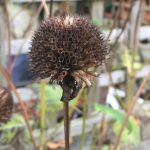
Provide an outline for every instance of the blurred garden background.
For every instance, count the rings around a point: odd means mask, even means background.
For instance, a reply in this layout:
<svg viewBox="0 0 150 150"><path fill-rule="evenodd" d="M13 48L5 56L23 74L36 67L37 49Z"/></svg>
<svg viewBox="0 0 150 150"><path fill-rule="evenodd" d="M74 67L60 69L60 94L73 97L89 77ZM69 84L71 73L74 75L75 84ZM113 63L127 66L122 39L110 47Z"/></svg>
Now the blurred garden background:
<svg viewBox="0 0 150 150"><path fill-rule="evenodd" d="M76 16L78 15L87 17L104 35L105 39L109 42L111 49L111 57L106 64L94 69L101 75L95 79L91 88L83 87L76 98L70 101L69 109L70 121L70 150L149 150L150 144L150 51L150 0L0 0L0 86L6 88L12 93L14 102L13 112L11 118L5 123L0 123L0 150L35 150L35 146L39 150L64 150L65 145L64 143L63 112L63 106L60 100L62 95L62 88L58 85L51 85L45 80L41 81L33 78L29 66L28 54L31 46L31 38L35 30L43 20L51 16L67 16L65 15ZM1 103L0 105L0 116L1 114Z"/></svg>

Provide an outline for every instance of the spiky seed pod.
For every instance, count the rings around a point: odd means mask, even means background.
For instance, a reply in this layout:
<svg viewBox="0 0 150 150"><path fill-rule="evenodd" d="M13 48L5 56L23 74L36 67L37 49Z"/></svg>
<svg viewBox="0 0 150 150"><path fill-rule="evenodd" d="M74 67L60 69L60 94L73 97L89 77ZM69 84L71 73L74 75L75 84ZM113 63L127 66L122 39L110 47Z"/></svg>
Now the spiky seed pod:
<svg viewBox="0 0 150 150"><path fill-rule="evenodd" d="M106 41L105 41L102 33L84 17L68 17L63 18L59 17L53 17L41 23L40 27L36 30L33 36L32 41L32 45L30 54L31 66L31 70L35 76L41 78L41 79L50 77L50 83L54 83L54 80L61 85L66 84L62 82L72 78L67 76L71 76L74 78L74 82L78 83L82 81L87 83L90 87L90 81L88 80L86 70L90 67L98 66L104 63L110 51ZM86 82L89 81L89 84Z"/></svg>
<svg viewBox="0 0 150 150"><path fill-rule="evenodd" d="M4 123L8 121L12 113L13 107L13 99L11 94L7 89L0 87L0 123Z"/></svg>

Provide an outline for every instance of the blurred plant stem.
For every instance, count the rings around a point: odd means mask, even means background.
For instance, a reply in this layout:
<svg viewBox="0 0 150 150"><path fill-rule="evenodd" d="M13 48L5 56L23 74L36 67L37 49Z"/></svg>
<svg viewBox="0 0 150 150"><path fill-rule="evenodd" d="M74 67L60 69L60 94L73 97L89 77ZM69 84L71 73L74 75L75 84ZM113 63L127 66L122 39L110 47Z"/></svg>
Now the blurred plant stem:
<svg viewBox="0 0 150 150"><path fill-rule="evenodd" d="M87 93L86 95L87 90L85 89L84 88L83 95L83 103L82 101L83 105L83 115L82 120L83 118L82 123L82 134L81 139L80 150L82 150L85 142L85 133L86 123L86 119L87 105L87 95L86 97Z"/></svg>
<svg viewBox="0 0 150 150"><path fill-rule="evenodd" d="M129 107L124 120L121 127L120 132L118 134L116 143L113 149L113 150L117 150L119 145L122 134L127 123L128 119L129 118L136 103L138 99L146 84L150 77L150 73L149 71L148 75L146 75L141 84L135 95L132 99L130 103Z"/></svg>
<svg viewBox="0 0 150 150"><path fill-rule="evenodd" d="M63 100L63 104L64 114L64 127L65 141L65 150L70 150L69 139L70 124L69 121L69 101L67 100Z"/></svg>
<svg viewBox="0 0 150 150"><path fill-rule="evenodd" d="M46 112L46 103L45 98L46 100L45 95L45 87L46 85L45 80L42 80L41 83L41 100L40 104L41 102L40 111L41 115L40 116L40 120L41 118L40 123L40 144L41 150L44 150L45 148L45 135L44 130L45 132L45 126Z"/></svg>
<svg viewBox="0 0 150 150"><path fill-rule="evenodd" d="M131 60L129 56L130 50L131 49L126 49L125 52L127 58L129 62L129 64L127 66L127 84L126 89L127 87L126 92L126 99L125 110L127 110L130 104L132 98L134 94L135 76L135 71L134 67L135 59L135 50L131 50L133 51L133 54L131 56Z"/></svg>
<svg viewBox="0 0 150 150"><path fill-rule="evenodd" d="M98 138L99 134L99 131L96 127L94 131L93 129L92 138L93 136L92 141L90 146L90 150L95 150L96 148L96 142Z"/></svg>
<svg viewBox="0 0 150 150"><path fill-rule="evenodd" d="M100 126L97 128L98 127L94 127L96 128L93 135L93 139L90 147L90 150L97 150L102 149L102 145L105 138L108 126L107 127L108 122L105 121L105 114L103 114L102 119L100 122Z"/></svg>
<svg viewBox="0 0 150 150"><path fill-rule="evenodd" d="M8 1L7 0L3 0L3 6L2 4L3 11L5 18L4 16L4 20L6 24L7 37L8 41L8 48L7 46L8 50L8 72L11 77L12 66L11 63L12 65L11 54L11 30L10 23L11 25L10 21L10 18L8 10Z"/></svg>
<svg viewBox="0 0 150 150"><path fill-rule="evenodd" d="M47 19L50 15L49 9L47 4L45 0L41 0L41 2L43 6L46 16Z"/></svg>
<svg viewBox="0 0 150 150"><path fill-rule="evenodd" d="M128 74L127 88L127 93L126 91L127 95L126 98L127 96L126 100L127 99L125 106L124 104L126 110L129 108L131 101L132 98L134 93L134 89L135 85L134 87L135 83L135 78L130 74ZM132 71L132 73L133 73L133 72Z"/></svg>
<svg viewBox="0 0 150 150"><path fill-rule="evenodd" d="M142 0L139 1L140 5L139 3L138 13L137 13L135 21L135 23L132 23L132 20L131 23L131 30L133 25L134 28L133 33L133 37L132 36L131 34L131 38L133 38L133 41L132 45L131 43L132 53L131 64L131 68L128 68L128 74L129 74L128 78L127 93L127 109L130 105L130 100L131 100L134 93L135 77L136 72L135 71L134 67L136 54L137 52L137 48L138 38L137 40L138 35L136 34L138 34L138 30L139 26L141 13L142 5ZM132 14L134 15L136 14ZM135 17L135 16L132 16L134 17Z"/></svg>
<svg viewBox="0 0 150 150"><path fill-rule="evenodd" d="M23 114L26 124L27 127L31 138L33 144L34 150L37 150L36 143L33 136L32 129L30 126L28 119L29 118L27 112L27 110L24 103L23 102L22 98L21 97L17 91L16 88L11 80L9 76L9 74L0 64L0 73L7 81L9 85L9 86L16 96L20 104L23 111Z"/></svg>
<svg viewBox="0 0 150 150"><path fill-rule="evenodd" d="M53 4L53 0L50 0L50 17L52 17Z"/></svg>

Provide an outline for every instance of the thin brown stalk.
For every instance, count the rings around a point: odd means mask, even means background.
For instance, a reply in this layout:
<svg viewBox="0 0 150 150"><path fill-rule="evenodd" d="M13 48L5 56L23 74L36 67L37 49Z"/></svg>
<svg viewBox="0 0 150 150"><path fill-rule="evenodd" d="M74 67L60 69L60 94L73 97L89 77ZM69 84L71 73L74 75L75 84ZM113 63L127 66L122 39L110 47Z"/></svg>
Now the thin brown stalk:
<svg viewBox="0 0 150 150"><path fill-rule="evenodd" d="M142 82L140 86L132 100L127 112L124 120L121 127L119 134L118 134L116 143L113 149L113 150L117 150L119 145L122 134L127 123L128 119L131 114L134 107L136 103L138 98L143 90L146 84L150 77L150 73L146 76L145 77Z"/></svg>
<svg viewBox="0 0 150 150"><path fill-rule="evenodd" d="M64 126L65 140L65 150L69 150L70 149L69 142L69 104L68 100L64 100L63 102L64 108Z"/></svg>
<svg viewBox="0 0 150 150"><path fill-rule="evenodd" d="M98 139L97 144L98 145L97 150L100 149L101 149L103 142L106 136L107 130L108 128L107 123L105 119L106 115L104 114L103 113L102 120L100 123L101 123L100 126L99 130L100 132L99 137L96 139Z"/></svg>
<svg viewBox="0 0 150 150"><path fill-rule="evenodd" d="M9 86L15 94L20 104L23 111L23 114L26 124L27 127L32 141L34 148L34 150L37 150L36 143L33 136L32 131L32 129L29 124L28 119L29 118L27 112L27 110L25 106L21 97L17 91L16 88L10 78L7 71L0 65L0 72L2 75L7 81L9 85Z"/></svg>
<svg viewBox="0 0 150 150"><path fill-rule="evenodd" d="M9 14L7 6L7 0L3 0L3 5L2 6L5 17L5 21L7 30L8 46L8 70L10 77L11 75L11 61L12 63L11 56L11 30L10 25Z"/></svg>
<svg viewBox="0 0 150 150"><path fill-rule="evenodd" d="M130 18L133 6L133 1L131 0L131 4L129 5L131 5L128 16L123 25L122 26L121 31L117 37L112 47L113 49L120 38L123 33Z"/></svg>
<svg viewBox="0 0 150 150"><path fill-rule="evenodd" d="M49 17L50 13L49 14L49 9L47 5L45 0L41 0L42 3L46 14L46 17Z"/></svg>
<svg viewBox="0 0 150 150"><path fill-rule="evenodd" d="M119 5L119 9L116 15L114 13L115 17L113 23L113 24L109 33L107 37L107 39L108 41L110 37L112 33L112 32L115 27L117 20L118 20L121 13L121 10L122 6L121 8L122 4L122 0L120 0Z"/></svg>
<svg viewBox="0 0 150 150"><path fill-rule="evenodd" d="M50 3L50 17L52 17L52 13L53 5L53 0L51 0Z"/></svg>

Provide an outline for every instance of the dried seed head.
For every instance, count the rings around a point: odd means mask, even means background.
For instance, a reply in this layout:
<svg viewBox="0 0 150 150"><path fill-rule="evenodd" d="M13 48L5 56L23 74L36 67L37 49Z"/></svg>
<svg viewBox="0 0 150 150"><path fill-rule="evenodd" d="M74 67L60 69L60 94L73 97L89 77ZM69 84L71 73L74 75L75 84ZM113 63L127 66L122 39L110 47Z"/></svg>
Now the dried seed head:
<svg viewBox="0 0 150 150"><path fill-rule="evenodd" d="M55 80L58 83L62 82L66 76L72 76L76 79L76 78L80 79L85 82L82 78L75 76L75 72L77 72L81 70L84 71L90 67L99 66L105 62L110 50L101 32L84 17L64 17L66 18L58 17L52 17L42 23L38 29L35 32L32 39L32 45L30 54L31 66L31 70L35 76L42 79L43 78L51 77L50 82L52 84ZM65 80L71 78L67 77Z"/></svg>
<svg viewBox="0 0 150 150"><path fill-rule="evenodd" d="M7 90L1 87L0 88L0 122L3 123L7 122L9 119L12 113L13 107L13 99L11 93Z"/></svg>

